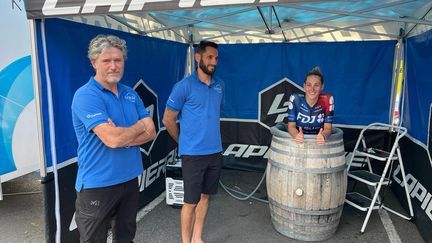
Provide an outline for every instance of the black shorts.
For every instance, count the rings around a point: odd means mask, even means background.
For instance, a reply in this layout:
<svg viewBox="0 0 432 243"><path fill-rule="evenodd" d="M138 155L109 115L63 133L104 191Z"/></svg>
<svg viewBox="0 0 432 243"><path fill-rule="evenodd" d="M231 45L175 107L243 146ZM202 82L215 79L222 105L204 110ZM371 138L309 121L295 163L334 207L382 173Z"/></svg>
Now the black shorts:
<svg viewBox="0 0 432 243"><path fill-rule="evenodd" d="M184 187L184 202L191 204L196 204L200 201L201 194L216 194L218 189L218 184L221 172L222 162L222 158L221 153L214 153L216 154L204 155L181 155L182 163L182 171Z"/></svg>

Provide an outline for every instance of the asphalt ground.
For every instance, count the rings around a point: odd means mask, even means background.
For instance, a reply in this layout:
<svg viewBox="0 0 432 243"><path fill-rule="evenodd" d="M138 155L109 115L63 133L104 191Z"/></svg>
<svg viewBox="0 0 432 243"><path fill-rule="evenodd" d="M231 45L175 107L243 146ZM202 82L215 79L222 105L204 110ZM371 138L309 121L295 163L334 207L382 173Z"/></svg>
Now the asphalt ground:
<svg viewBox="0 0 432 243"><path fill-rule="evenodd" d="M2 183L3 199L0 203L0 243L15 243L19 242L25 243L44 242L45 235L43 204L43 196L41 190L41 185L39 172L36 172Z"/></svg>
<svg viewBox="0 0 432 243"><path fill-rule="evenodd" d="M207 219L204 230L203 239L208 243L224 242L231 243L301 242L289 238L277 232L272 225L268 204L252 199L242 201L235 199L219 187L219 193L211 198ZM19 242L44 242L44 219L42 207L43 199L40 189L39 173L37 172L6 182L2 184L3 193L7 194L0 203L0 243ZM345 204L337 232L328 240L322 242L363 242L380 243L393 242L411 243L424 242L415 225L411 222L394 215L383 210L373 212L364 233L359 233L366 213ZM180 242L180 225L179 220L180 208L165 204L165 195L161 194L154 202L139 212L135 242L167 243L174 242ZM256 186L261 178L262 173L223 169L221 180L226 186L247 193L251 192ZM254 195L258 198L266 199L265 182ZM396 208L401 209L389 190L386 197L390 205L394 204Z"/></svg>
<svg viewBox="0 0 432 243"><path fill-rule="evenodd" d="M211 198L208 214L203 234L203 238L206 243L246 243L301 242L287 237L279 233L273 228L268 204L257 201L253 199L242 201L235 199L220 188L219 193ZM379 243L394 242L411 243L424 242L415 225L410 222L383 210L373 212L364 233L360 232L366 213L358 210L345 204L337 232L329 240L321 242L336 242L345 243L350 242ZM180 242L180 227L179 220L180 208L171 206L166 204L162 195L161 202L150 211L146 209L147 213L139 222L135 242L150 242L155 243ZM248 172L224 169L220 180L227 186L246 193L251 192L261 179L262 173ZM266 199L265 182L255 194L257 198ZM391 191L385 196L391 206L394 202L396 208L400 208L398 202L392 197Z"/></svg>

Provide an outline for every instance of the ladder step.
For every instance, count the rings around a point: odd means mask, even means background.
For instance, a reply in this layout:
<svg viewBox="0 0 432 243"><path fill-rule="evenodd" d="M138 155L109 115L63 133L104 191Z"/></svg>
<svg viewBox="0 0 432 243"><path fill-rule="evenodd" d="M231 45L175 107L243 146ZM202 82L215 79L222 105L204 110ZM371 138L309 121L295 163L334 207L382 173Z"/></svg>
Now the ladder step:
<svg viewBox="0 0 432 243"><path fill-rule="evenodd" d="M345 202L350 205L362 211L367 211L371 204L372 200L369 198L357 192L349 192L351 193L347 193L346 196ZM375 210L380 208L380 205L377 203L374 204L376 205L372 208Z"/></svg>
<svg viewBox="0 0 432 243"><path fill-rule="evenodd" d="M389 152L374 148L368 148L367 150L363 151L355 151L355 155L359 155L364 156L375 159L381 161L387 161L390 155L390 153ZM392 160L397 160L398 158L396 154L394 154L392 158Z"/></svg>
<svg viewBox="0 0 432 243"><path fill-rule="evenodd" d="M364 183L372 186L376 186L378 185L380 180L381 180L381 176L370 172L366 170L359 170L355 171L352 171L348 172L348 177L350 177L356 180L360 181ZM386 178L384 178L382 185L388 185L390 182L391 181Z"/></svg>
<svg viewBox="0 0 432 243"><path fill-rule="evenodd" d="M410 211L409 216L405 215L385 206L381 200L380 195L381 186L390 184L391 182L387 177L387 173L391 173L392 163L394 162L398 163L401 168L403 181L407 179L405 175L401 153L399 145L399 141L407 134L407 128L381 123L372 123L361 131L351 155L346 157L348 158L347 164L349 169L347 175L352 179L366 184L371 192L372 196L364 190L365 195L354 191L347 193L345 199L345 203L354 207L362 211L376 210L381 208L397 215L405 219L410 219L415 215L412 207L411 198L407 189L405 190L407 199L407 203ZM392 145L391 150L386 151L374 148L368 148L365 135L368 129L379 127L384 128L396 136ZM384 167L383 172L378 175L371 172L372 170L372 162L377 162L381 161L380 165ZM365 218L360 232L363 233L370 218L370 211ZM359 165L364 168L359 168L355 170L351 166L354 164ZM372 205L372 198L377 199ZM387 151L393 151L392 155ZM354 183L355 188L356 183Z"/></svg>

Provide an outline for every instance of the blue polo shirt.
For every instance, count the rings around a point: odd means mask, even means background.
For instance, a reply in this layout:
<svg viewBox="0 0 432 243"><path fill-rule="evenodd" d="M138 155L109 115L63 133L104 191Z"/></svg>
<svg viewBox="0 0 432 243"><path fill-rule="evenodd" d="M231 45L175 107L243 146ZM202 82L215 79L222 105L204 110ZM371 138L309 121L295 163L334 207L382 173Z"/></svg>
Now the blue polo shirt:
<svg viewBox="0 0 432 243"><path fill-rule="evenodd" d="M102 123L106 123L108 118L112 120L116 126L127 127L135 124L138 120L149 116L139 95L131 88L119 83L118 86L119 97L104 87L91 77L88 83L79 88L74 95L72 103L72 116L73 124L78 142L78 171L75 188L78 192L83 188L96 188L114 185L128 181L136 177L143 172L143 168L141 154L138 146L134 146L127 148L119 148L113 149L106 146L92 130L93 128Z"/></svg>
<svg viewBox="0 0 432 243"><path fill-rule="evenodd" d="M223 96L223 84L220 80L213 78L209 86L199 80L196 71L194 73L175 84L166 105L170 109L179 112L178 118L180 122L179 147L179 155L206 155L221 152L222 150L220 130L220 113Z"/></svg>

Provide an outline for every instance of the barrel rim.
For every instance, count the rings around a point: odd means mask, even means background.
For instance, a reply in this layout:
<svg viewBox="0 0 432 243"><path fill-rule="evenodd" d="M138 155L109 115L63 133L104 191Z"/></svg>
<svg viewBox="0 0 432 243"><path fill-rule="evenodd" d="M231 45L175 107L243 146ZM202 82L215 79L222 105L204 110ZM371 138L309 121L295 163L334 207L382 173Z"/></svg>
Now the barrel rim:
<svg viewBox="0 0 432 243"><path fill-rule="evenodd" d="M280 122L282 123L278 123L270 129L272 135L279 137L291 139L294 139L288 132L287 124ZM340 128L334 127L333 126L331 136L328 137L326 141L329 142L333 142L339 140L343 138L343 132ZM308 140L315 140L316 135L304 135L304 139L307 141Z"/></svg>

